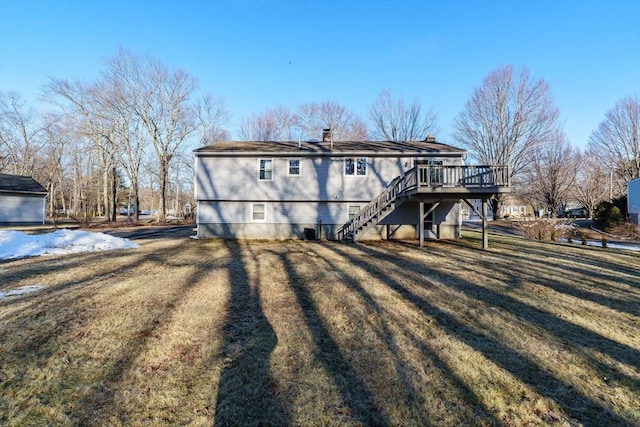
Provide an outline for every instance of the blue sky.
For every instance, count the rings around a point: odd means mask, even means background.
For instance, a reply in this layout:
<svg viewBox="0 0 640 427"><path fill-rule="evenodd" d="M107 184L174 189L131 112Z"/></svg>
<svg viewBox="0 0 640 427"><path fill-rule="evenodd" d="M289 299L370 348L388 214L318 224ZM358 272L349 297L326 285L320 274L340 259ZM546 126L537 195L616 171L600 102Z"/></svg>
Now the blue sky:
<svg viewBox="0 0 640 427"><path fill-rule="evenodd" d="M180 67L199 79L201 91L224 97L233 117L230 131L245 116L284 104L292 109L304 102L337 101L366 118L369 107L383 89L389 89L394 97L419 98L424 108L433 108L439 118L439 141L456 145L450 136L452 121L463 108L472 91L490 71L507 64L528 68L532 76L545 79L549 83L570 143L584 148L590 135L619 98L640 94L640 0L576 1L418 1L346 0L342 1L244 0L233 1L117 0L0 0L0 91L14 90L34 104L48 77L89 80L98 78L102 60L115 54L119 46L135 54L148 54L170 67Z"/></svg>

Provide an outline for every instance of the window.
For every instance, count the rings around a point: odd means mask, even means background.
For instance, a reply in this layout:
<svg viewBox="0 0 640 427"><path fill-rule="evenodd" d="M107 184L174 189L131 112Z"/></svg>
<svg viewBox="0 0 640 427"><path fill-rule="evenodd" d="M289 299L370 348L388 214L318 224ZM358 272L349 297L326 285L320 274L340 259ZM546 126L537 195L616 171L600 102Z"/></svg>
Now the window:
<svg viewBox="0 0 640 427"><path fill-rule="evenodd" d="M259 180L271 181L273 176L273 159L259 159Z"/></svg>
<svg viewBox="0 0 640 427"><path fill-rule="evenodd" d="M288 175L293 176L299 176L301 171L300 170L300 160L298 159L289 159L288 164Z"/></svg>
<svg viewBox="0 0 640 427"><path fill-rule="evenodd" d="M357 215L361 208L360 205L348 205L348 220L351 220Z"/></svg>
<svg viewBox="0 0 640 427"><path fill-rule="evenodd" d="M356 175L359 176L365 176L367 173L367 158L345 158L345 175L352 176Z"/></svg>
<svg viewBox="0 0 640 427"><path fill-rule="evenodd" d="M255 203L257 204L252 204L252 208L251 217L252 221L265 221L266 219L266 207L264 203Z"/></svg>

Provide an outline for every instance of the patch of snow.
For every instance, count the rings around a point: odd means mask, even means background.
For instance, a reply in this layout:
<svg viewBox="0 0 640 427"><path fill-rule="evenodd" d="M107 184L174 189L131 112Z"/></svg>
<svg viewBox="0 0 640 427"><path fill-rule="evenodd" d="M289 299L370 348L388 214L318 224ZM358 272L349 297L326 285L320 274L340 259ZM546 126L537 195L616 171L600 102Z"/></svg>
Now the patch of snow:
<svg viewBox="0 0 640 427"><path fill-rule="evenodd" d="M8 291L4 293L0 291L0 300L3 299L10 297L38 291L45 288L45 286L37 285L33 285L29 286L26 286Z"/></svg>
<svg viewBox="0 0 640 427"><path fill-rule="evenodd" d="M607 242L607 248L618 249L623 249L636 251L640 251L640 245L629 243L617 243ZM602 247L602 242L594 240L587 240L585 245L597 247ZM582 245L582 240L579 238L573 238L571 244L576 245ZM563 243L567 243L567 239L565 238L557 239Z"/></svg>
<svg viewBox="0 0 640 427"><path fill-rule="evenodd" d="M51 233L32 235L19 231L0 230L0 259L10 259L51 254L65 254L85 252L138 248L138 245L126 239L105 234L79 230L60 229Z"/></svg>

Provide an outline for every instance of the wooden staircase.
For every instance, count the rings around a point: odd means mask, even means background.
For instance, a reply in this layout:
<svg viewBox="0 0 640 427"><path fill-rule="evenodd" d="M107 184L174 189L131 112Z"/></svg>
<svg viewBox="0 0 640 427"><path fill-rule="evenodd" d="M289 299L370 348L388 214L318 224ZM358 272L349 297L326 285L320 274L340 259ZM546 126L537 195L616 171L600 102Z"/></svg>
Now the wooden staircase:
<svg viewBox="0 0 640 427"><path fill-rule="evenodd" d="M352 242L357 240L357 237L365 232L371 227L378 224L381 220L394 210L399 203L399 197L406 185L404 178L399 176L394 179L385 190L360 210L355 217L338 229L337 234L338 240L345 242Z"/></svg>
<svg viewBox="0 0 640 427"><path fill-rule="evenodd" d="M478 166L464 165L424 165L420 164L406 171L405 175L394 178L385 190L360 210L355 217L339 228L336 234L336 238L341 241L354 241L371 227L376 225L407 199L423 201L428 200L437 201L445 198L463 200L476 198L486 200L493 195L510 191L510 179L507 166L482 165Z"/></svg>

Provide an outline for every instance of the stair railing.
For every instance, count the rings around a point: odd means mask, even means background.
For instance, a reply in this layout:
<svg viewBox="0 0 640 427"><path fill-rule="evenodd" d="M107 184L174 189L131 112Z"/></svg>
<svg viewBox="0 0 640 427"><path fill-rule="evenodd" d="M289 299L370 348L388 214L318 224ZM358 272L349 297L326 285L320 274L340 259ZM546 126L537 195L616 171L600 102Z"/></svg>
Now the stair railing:
<svg viewBox="0 0 640 427"><path fill-rule="evenodd" d="M337 234L338 240L343 240L350 234L355 234L356 230L361 227L381 213L386 208L397 199L398 194L406 188L406 182L407 175L395 177L385 190L362 208L358 212L354 217L337 230Z"/></svg>

